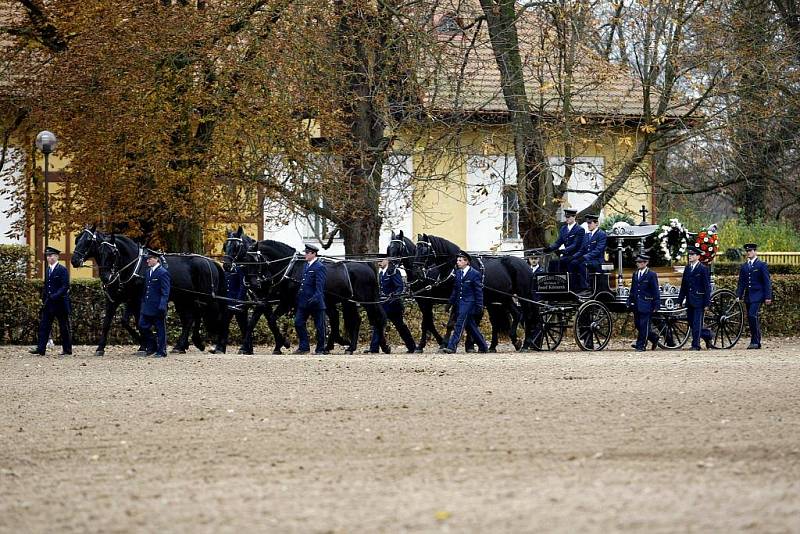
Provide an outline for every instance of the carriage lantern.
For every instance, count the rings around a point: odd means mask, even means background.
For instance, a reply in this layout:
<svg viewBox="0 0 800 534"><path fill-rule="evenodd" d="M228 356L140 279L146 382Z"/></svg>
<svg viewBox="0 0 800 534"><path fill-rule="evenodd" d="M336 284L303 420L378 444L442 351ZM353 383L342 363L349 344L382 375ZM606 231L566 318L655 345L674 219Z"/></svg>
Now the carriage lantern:
<svg viewBox="0 0 800 534"><path fill-rule="evenodd" d="M35 145L44 155L44 223L43 227L44 235L44 243L45 249L49 244L49 187L48 162L49 154L53 152L57 147L58 141L56 137L52 132L46 130L39 132L36 138Z"/></svg>

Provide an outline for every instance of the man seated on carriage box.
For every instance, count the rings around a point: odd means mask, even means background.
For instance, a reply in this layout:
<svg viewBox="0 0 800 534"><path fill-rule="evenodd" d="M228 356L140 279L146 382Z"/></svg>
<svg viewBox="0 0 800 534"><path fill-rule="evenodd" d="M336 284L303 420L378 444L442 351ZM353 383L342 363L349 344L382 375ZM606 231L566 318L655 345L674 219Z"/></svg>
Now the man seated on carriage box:
<svg viewBox="0 0 800 534"><path fill-rule="evenodd" d="M589 273L598 273L602 272L602 265L605 259L604 255L607 241L607 234L601 229L599 229L599 215L585 215L585 220L589 229L585 234L581 248L570 264L569 271L577 273L575 278L577 284L576 291L585 293L589 291L590 287L589 280Z"/></svg>
<svg viewBox="0 0 800 534"><path fill-rule="evenodd" d="M648 268L649 256L641 254L636 257L637 268L632 277L630 291L627 301L627 306L633 310L635 324L638 334L636 343L632 346L638 353L646 350L647 340L651 342L653 350L657 345L658 335L649 328L652 314L660 308L660 290L657 274Z"/></svg>
<svg viewBox="0 0 800 534"><path fill-rule="evenodd" d="M570 273L571 286L575 285L580 286L580 282L576 282L577 274L577 264L573 261L579 256L584 243L585 230L575 220L577 210L573 209L564 209L565 223L560 229L558 239L552 244L544 248L544 252L558 251L561 257L550 262L549 267L549 272L560 273Z"/></svg>
<svg viewBox="0 0 800 534"><path fill-rule="evenodd" d="M691 328L692 338L691 350L701 350L700 339L704 340L707 348L711 348L711 331L703 328L703 322L704 312L710 303L711 295L711 281L709 268L699 261L701 250L693 246L687 250L688 265L684 268L678 301L681 306L686 301L687 311L687 317Z"/></svg>

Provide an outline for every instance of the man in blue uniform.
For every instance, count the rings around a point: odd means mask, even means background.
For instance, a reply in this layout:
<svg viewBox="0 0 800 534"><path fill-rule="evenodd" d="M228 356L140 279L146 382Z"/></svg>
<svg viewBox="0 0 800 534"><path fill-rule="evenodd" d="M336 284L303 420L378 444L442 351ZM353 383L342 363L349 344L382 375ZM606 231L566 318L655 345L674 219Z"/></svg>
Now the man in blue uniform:
<svg viewBox="0 0 800 534"><path fill-rule="evenodd" d="M71 305L69 295L69 271L58 262L60 251L52 247L46 247L45 252L47 263L42 291L42 298L43 304L40 314L40 322L38 332L38 343L36 348L29 351L33 354L44 355L54 320L58 320L62 344L62 355L72 355L72 346L69 322L69 315L71 311Z"/></svg>
<svg viewBox="0 0 800 534"><path fill-rule="evenodd" d="M541 338L543 330L542 326L541 308L534 304L529 322L525 324L526 336L521 350L526 351L534 349L537 345L541 347ZM528 257L528 261L532 272L531 291L529 298L535 302L540 302L542 297L537 293L538 286L538 276L546 273L545 269L541 266L539 256L533 255Z"/></svg>
<svg viewBox="0 0 800 534"><path fill-rule="evenodd" d="M549 252L556 251L560 253L561 257L550 262L549 267L550 272L562 273L565 272L570 273L571 286L581 284L577 281L575 260L580 254L581 249L583 246L585 232L583 228L575 222L575 218L577 211L573 209L564 209L565 224L561 227L558 238L555 242L544 249L544 252Z"/></svg>
<svg viewBox="0 0 800 534"><path fill-rule="evenodd" d="M313 316L316 332L317 343L314 354L327 354L325 347L325 337L326 333L325 312L326 308L324 292L326 284L326 266L317 258L318 247L307 243L304 250L306 263L304 267L297 298L297 309L295 319L295 326L299 340L299 348L293 352L297 354L307 354L310 350L310 343L306 323L309 315Z"/></svg>
<svg viewBox="0 0 800 534"><path fill-rule="evenodd" d="M660 306L660 290L657 274L648 268L649 256L641 254L636 257L637 268L632 277L630 291L627 302L627 306L633 309L635 325L638 333L637 341L633 346L638 353L646 350L646 344L649 339L654 349L659 336L650 330L650 324L652 313L658 310Z"/></svg>
<svg viewBox="0 0 800 534"><path fill-rule="evenodd" d="M709 268L699 261L701 251L693 246L687 249L688 264L684 270L678 300L679 306L686 302L688 321L691 327L692 339L691 350L701 350L700 339L704 340L707 348L711 348L711 331L703 328L703 322L704 312L710 303L711 295L711 282Z"/></svg>
<svg viewBox="0 0 800 534"><path fill-rule="evenodd" d="M407 348L407 353L415 353L416 345L413 337L403 318L404 305L402 298L405 288L402 276L395 262L390 263L387 258L380 258L378 277L381 299L385 301L382 306L388 320L392 322ZM368 353L377 353L379 348L383 348L384 352L389 353L390 349L382 332L374 329L370 346Z"/></svg>
<svg viewBox="0 0 800 534"><path fill-rule="evenodd" d="M582 247L579 252L572 260L569 267L569 271L576 273L577 291L585 292L590 288L589 277L589 273L597 273L602 272L602 265L605 259L605 252L607 240L607 234L603 230L599 228L599 215L587 215L585 218L588 229L584 236Z"/></svg>
<svg viewBox="0 0 800 534"><path fill-rule="evenodd" d="M213 354L225 354L229 337L230 322L233 317L235 317L242 336L246 334L248 323L248 316L247 309L241 301L245 301L247 298L246 287L244 283L244 273L242 269L239 265L233 264L230 270L224 272L226 287L228 300L223 311L220 337L218 345L214 349L210 351Z"/></svg>
<svg viewBox="0 0 800 534"><path fill-rule="evenodd" d="M143 338L143 344L146 348L145 355L149 356L153 354L157 357L166 357L166 320L168 304L171 287L171 275L160 263L159 255L153 251L148 251L146 260L148 268L145 278L145 284L139 321L139 325ZM156 333L155 339L152 332L154 326Z"/></svg>
<svg viewBox="0 0 800 534"><path fill-rule="evenodd" d="M736 294L739 299L744 298L747 307L748 321L751 333L751 340L748 349L761 349L761 335L759 319L759 313L762 302L771 305L773 296L770 276L767 264L757 257L757 244L753 243L744 244L747 260L740 269L739 277Z"/></svg>
<svg viewBox="0 0 800 534"><path fill-rule="evenodd" d="M481 273L475 269L470 267L471 257L467 252L459 251L456 262L455 281L449 303L456 308L456 320L453 332L447 346L439 351L445 353L454 353L465 328L478 346L479 352L488 353L488 346L476 323L476 319L480 317L483 310L483 282Z"/></svg>

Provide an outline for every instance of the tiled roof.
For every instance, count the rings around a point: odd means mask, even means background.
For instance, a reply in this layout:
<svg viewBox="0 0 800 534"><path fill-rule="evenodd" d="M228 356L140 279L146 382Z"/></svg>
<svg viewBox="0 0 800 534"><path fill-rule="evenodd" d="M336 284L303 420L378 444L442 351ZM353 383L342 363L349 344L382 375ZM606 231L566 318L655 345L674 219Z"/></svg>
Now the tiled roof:
<svg viewBox="0 0 800 534"><path fill-rule="evenodd" d="M484 20L475 36L477 25L467 29L463 36L437 35L441 45L440 57L432 58L423 83L428 87L423 97L425 108L442 112L475 111L492 113L508 111L502 91L501 79L489 38L487 26ZM642 86L636 75L628 70L604 60L588 47L582 46L578 50L572 90L572 107L578 121L582 117L632 118L641 116L643 99ZM558 77L555 35L551 25L545 24L530 11L520 16L517 24L518 40L522 59L528 99L534 111L555 115L562 113L563 105L558 88L563 86ZM465 24L472 23L479 11L466 12L463 1L458 10ZM655 110L657 97L650 96Z"/></svg>

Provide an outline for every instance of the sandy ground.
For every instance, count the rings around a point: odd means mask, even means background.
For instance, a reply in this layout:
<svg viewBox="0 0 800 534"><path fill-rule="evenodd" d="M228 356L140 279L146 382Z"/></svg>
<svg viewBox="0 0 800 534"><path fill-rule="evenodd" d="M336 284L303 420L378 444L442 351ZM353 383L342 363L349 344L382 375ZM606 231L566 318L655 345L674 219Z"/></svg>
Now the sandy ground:
<svg viewBox="0 0 800 534"><path fill-rule="evenodd" d="M3 417L0 432L0 532L254 532L488 532L577 531L700 532L740 530L755 532L800 532L800 340L771 339L762 351L665 352L634 353L621 343L601 353L571 352L517 354L272 356L264 346L256 356L189 354L158 360L132 357L132 347L115 347L102 358L92 357L93 347L77 347L73 358L33 357L21 347L0 347L0 400Z"/></svg>

